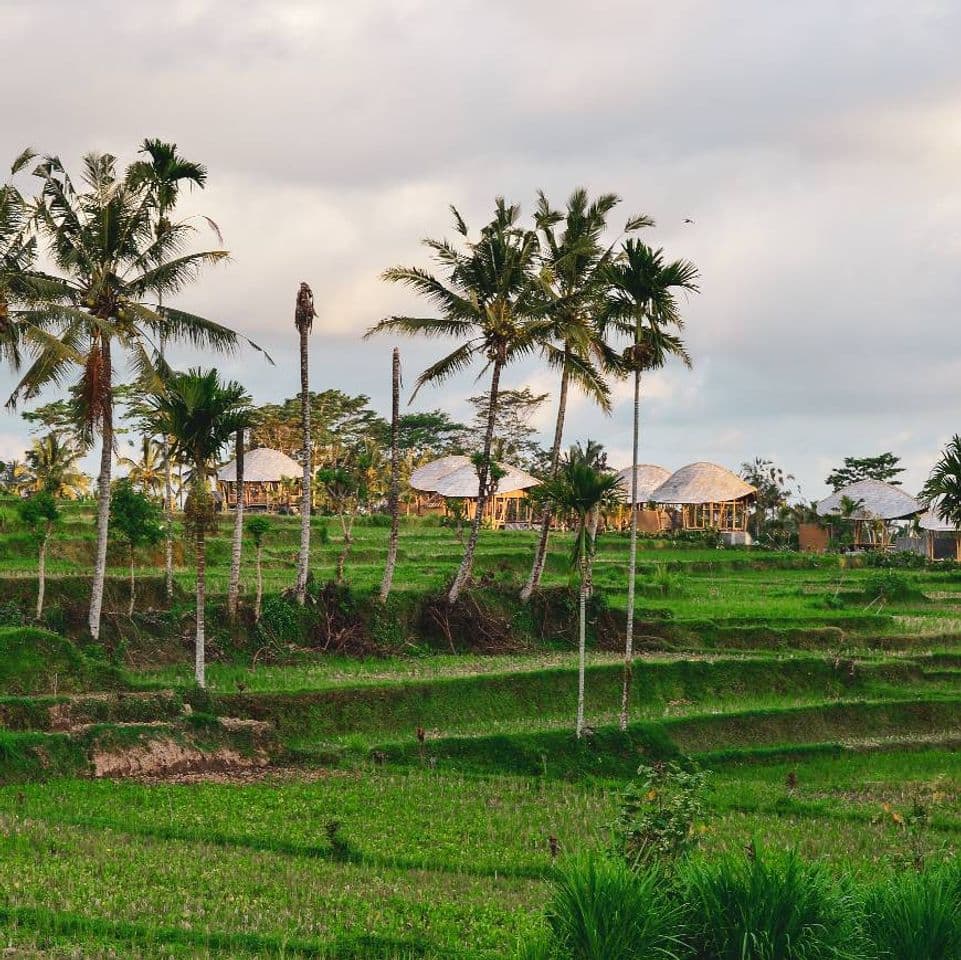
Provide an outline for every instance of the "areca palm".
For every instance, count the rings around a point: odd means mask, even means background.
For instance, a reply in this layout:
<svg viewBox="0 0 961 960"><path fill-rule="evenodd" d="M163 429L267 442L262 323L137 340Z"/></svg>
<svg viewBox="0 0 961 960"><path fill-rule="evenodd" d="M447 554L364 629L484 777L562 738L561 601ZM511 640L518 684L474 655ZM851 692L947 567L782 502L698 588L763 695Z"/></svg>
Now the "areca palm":
<svg viewBox="0 0 961 960"><path fill-rule="evenodd" d="M491 481L491 452L501 376L506 365L519 356L536 351L551 335L545 316L547 306L536 277L538 242L535 232L519 227L520 208L497 198L493 219L482 229L477 240L470 240L468 227L456 209L452 208L456 230L462 239L458 247L446 240L424 240L444 274L442 279L419 267L392 267L385 272L384 279L410 287L438 309L439 317L392 316L381 321L366 334L395 331L408 335L460 338L461 345L419 374L414 395L426 383L441 383L480 360L490 372L487 417L478 466L478 489L475 512L463 558L448 593L448 601L454 604L469 579L486 503L494 491Z"/></svg>
<svg viewBox="0 0 961 960"><path fill-rule="evenodd" d="M564 212L552 209L544 193L540 192L535 222L541 237L541 277L551 304L550 316L553 323L553 341L544 345L544 352L549 363L560 375L557 413L550 459L550 476L556 475L561 454L569 388L572 384L598 405L605 414L611 413L610 390L604 375L609 351L602 328L596 321L595 308L602 295L603 269L610 261L614 247L601 244L608 215L620 200L614 193L602 194L590 202L586 189L578 188L571 194ZM530 575L521 592L522 599L527 600L540 582L546 559L551 519L551 512L545 509ZM634 216L627 221L623 231L631 232L654 224L648 216Z"/></svg>
<svg viewBox="0 0 961 960"><path fill-rule="evenodd" d="M681 292L697 292L698 269L688 260L667 261L663 250L653 248L635 239L628 239L616 260L604 267L604 278L607 288L602 309L602 322L605 328L629 337L631 342L623 354L623 369L633 373L634 383L632 445L631 520L624 672L620 727L626 730L633 673L633 637L637 543L637 474L641 378L643 372L661 368L672 356L690 367L691 361L679 333L683 330L683 320L678 309L677 294Z"/></svg>
<svg viewBox="0 0 961 960"><path fill-rule="evenodd" d="M148 189L153 194L155 213L155 231L158 237L167 229L169 215L176 205L181 186L204 188L208 173L204 165L186 159L177 154L177 144L163 142L157 139L145 139L139 152L146 157L132 164L126 176L131 183ZM163 468L163 487L165 522L165 583L168 602L173 596L173 481L168 439L165 435L161 440ZM159 290L157 300L157 311L162 314L164 290ZM164 356L166 343L161 334L158 347L161 360Z"/></svg>
<svg viewBox="0 0 961 960"><path fill-rule="evenodd" d="M961 436L956 434L942 452L941 456L931 473L921 492L921 500L925 505L934 509L940 519L950 522L957 528L961 530Z"/></svg>
<svg viewBox="0 0 961 960"><path fill-rule="evenodd" d="M33 221L57 272L44 274L33 287L35 294L16 314L22 341L34 358L11 397L12 404L35 396L46 386L59 384L79 373L79 418L89 437L98 432L102 443L98 484L97 548L89 614L89 629L94 638L99 637L108 535L113 439L113 392L118 353L126 357L145 393L159 388L156 345L163 340L186 340L190 345L234 349L239 339L232 330L196 315L165 306L162 311L148 299L181 291L203 267L225 259L226 250L183 252L192 230L189 224L167 220L157 228L155 193L148 186L118 172L115 157L92 153L85 158L81 187L77 188L57 157L46 157L34 172L43 185L33 210Z"/></svg>
<svg viewBox="0 0 961 960"><path fill-rule="evenodd" d="M193 369L171 375L160 393L150 401L152 425L171 438L171 455L191 467L190 491L185 511L186 524L194 540L196 563L196 601L195 676L199 686L205 686L206 536L215 519L214 505L210 490L210 478L224 449L249 420L251 400L244 388L234 381L222 383L215 370Z"/></svg>
<svg viewBox="0 0 961 960"><path fill-rule="evenodd" d="M545 481L538 490L538 497L558 512L575 516L577 521L574 547L572 552L571 565L578 572L579 584L578 597L579 601L578 644L579 655L578 692L575 733L580 739L584 729L586 653L586 606L590 565L594 547L591 530L596 528L594 518L605 501L616 495L619 481L617 475L597 468L587 458L572 451L570 456L561 464L555 476Z"/></svg>

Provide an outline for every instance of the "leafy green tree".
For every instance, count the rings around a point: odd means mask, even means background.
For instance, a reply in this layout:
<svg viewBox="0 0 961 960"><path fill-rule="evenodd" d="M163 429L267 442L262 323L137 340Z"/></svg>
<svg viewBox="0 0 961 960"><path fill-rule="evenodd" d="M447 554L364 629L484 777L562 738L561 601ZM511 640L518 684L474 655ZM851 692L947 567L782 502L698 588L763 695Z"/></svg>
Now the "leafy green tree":
<svg viewBox="0 0 961 960"><path fill-rule="evenodd" d="M620 721L621 730L627 728L633 669L633 639L637 545L637 480L635 468L638 462L641 377L643 373L661 368L672 358L679 359L690 368L690 358L679 334L684 328L677 301L678 293L697 293L698 269L690 260L666 261L663 249L655 249L631 237L624 243L620 255L604 268L605 295L601 309L602 329L628 336L631 342L622 355L623 369L633 373L634 385L632 445L631 519L624 675Z"/></svg>
<svg viewBox="0 0 961 960"><path fill-rule="evenodd" d="M155 501L136 489L128 477L115 483L112 490L110 511L111 531L127 546L129 561L129 594L128 616L133 616L136 596L135 569L136 552L139 547L157 545L164 537L164 520L162 507Z"/></svg>
<svg viewBox="0 0 961 960"><path fill-rule="evenodd" d="M54 497L50 491L44 489L19 502L17 508L20 521L26 526L38 546L38 591L35 616L38 621L42 617L45 589L45 568L48 545L54 524L60 520L61 514Z"/></svg>
<svg viewBox="0 0 961 960"><path fill-rule="evenodd" d="M551 334L544 320L546 307L536 275L538 243L535 232L519 227L520 208L497 198L493 219L483 228L477 241L470 240L468 227L459 213L453 208L455 227L462 241L459 247L446 240L424 240L444 274L443 280L420 267L391 267L383 278L414 290L437 308L439 317L392 316L381 321L367 333L398 332L411 336L457 337L462 343L419 375L414 395L426 383L440 383L469 368L478 359L490 370L489 403L483 437L475 514L461 564L448 591L448 602L454 603L469 580L489 490L488 478L490 471L501 376L506 366L518 357L536 352Z"/></svg>
<svg viewBox="0 0 961 960"><path fill-rule="evenodd" d="M155 198L150 188L118 170L114 156L91 153L84 158L82 184L77 188L58 157L46 157L34 172L41 184L32 219L54 267L16 315L23 344L35 357L12 394L11 402L32 399L46 386L60 384L72 374L79 374L79 418L87 437L101 436L96 555L89 613L89 629L94 640L99 637L107 552L114 427L113 387L118 354L125 354L144 393L160 389L161 381L151 346L161 340L184 340L196 347L234 348L239 340L233 331L200 317L165 305L161 312L149 299L181 291L206 266L225 259L226 250L183 252L193 228L186 222L165 221L158 230Z"/></svg>
<svg viewBox="0 0 961 960"><path fill-rule="evenodd" d="M185 523L188 535L194 540L196 562L196 612L195 677L200 688L205 685L206 535L215 524L216 512L210 488L210 479L225 448L249 416L251 404L246 390L236 381L221 382L216 371L195 368L183 373L172 373L166 381L162 392L151 398L152 424L157 431L171 438L171 455L191 467L190 491L185 508Z"/></svg>
<svg viewBox="0 0 961 960"><path fill-rule="evenodd" d="M538 431L531 424L538 411L548 398L548 394L535 394L528 386L520 389L501 390L497 405L492 452L492 459L534 470L544 458L544 452L535 439ZM490 397L486 393L467 398L476 413L469 427L469 436L475 439L469 446L473 447L478 437L483 437Z"/></svg>
<svg viewBox="0 0 961 960"><path fill-rule="evenodd" d="M765 532L767 518L770 512L776 515L781 508L786 507L790 493L790 483L796 478L769 459L757 457L753 461L741 463L740 475L745 481L755 487L757 492L754 520L754 536L760 542Z"/></svg>
<svg viewBox="0 0 961 960"><path fill-rule="evenodd" d="M596 307L602 298L605 284L603 272L611 259L614 248L602 242L609 214L620 201L614 193L600 194L593 202L584 188L577 188L570 196L564 211L553 209L543 192L539 193L535 222L540 238L540 271L542 286L550 304L549 316L552 324L552 338L542 346L545 357L552 369L561 373L553 441L549 454L540 465L550 477L556 474L560 461L569 393L571 385L594 402L606 415L611 410L609 386L605 374L610 358L604 330L597 322ZM545 510L529 578L520 593L526 601L540 582L546 560L551 521L550 513ZM628 219L623 232L630 233L653 224L653 220L642 215Z"/></svg>
<svg viewBox="0 0 961 960"><path fill-rule="evenodd" d="M251 517L246 526L247 532L254 544L255 550L256 588L254 610L254 622L259 622L261 615L263 592L263 580L262 561L264 541L265 536L270 532L272 525L270 520L262 514Z"/></svg>
<svg viewBox="0 0 961 960"><path fill-rule="evenodd" d="M455 453L462 453L468 448L470 439L470 428L466 425L453 420L446 412L439 410L415 412L400 415L398 425L398 447L402 454L409 454L417 461L424 461Z"/></svg>
<svg viewBox="0 0 961 960"><path fill-rule="evenodd" d="M578 696L575 731L577 737L582 738L584 727L586 653L586 608L589 566L594 547L590 533L593 517L601 508L606 499L614 495L618 489L619 479L617 475L598 470L582 457L564 461L555 477L547 479L538 490L538 496L558 513L575 516L577 521L575 541L571 562L579 577L579 610L578 647L579 651Z"/></svg>
<svg viewBox="0 0 961 960"><path fill-rule="evenodd" d="M876 456L859 458L853 457L844 458L843 465L830 473L824 482L835 492L848 485L866 479L872 479L897 485L901 483L897 476L905 471L900 465L900 458L889 451Z"/></svg>
<svg viewBox="0 0 961 960"><path fill-rule="evenodd" d="M939 518L961 529L961 436L955 434L945 448L923 487L921 493L922 503L927 507L933 506Z"/></svg>
<svg viewBox="0 0 961 960"><path fill-rule="evenodd" d="M317 472L316 479L327 505L338 516L342 531L342 549L337 562L336 581L339 585L344 582L346 562L352 542L352 531L357 512L364 494L363 475L363 466L355 462L350 464L323 468Z"/></svg>

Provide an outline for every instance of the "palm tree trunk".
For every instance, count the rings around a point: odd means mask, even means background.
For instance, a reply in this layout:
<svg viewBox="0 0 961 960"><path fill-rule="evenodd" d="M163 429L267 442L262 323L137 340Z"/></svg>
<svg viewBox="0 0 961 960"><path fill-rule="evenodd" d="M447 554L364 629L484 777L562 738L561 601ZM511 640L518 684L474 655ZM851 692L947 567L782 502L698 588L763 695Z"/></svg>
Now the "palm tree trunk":
<svg viewBox="0 0 961 960"><path fill-rule="evenodd" d="M522 601L528 601L532 593L539 585L546 562L547 550L553 511L545 503L539 538L531 571L528 579L520 594ZM560 459L560 454L566 411L569 377L569 372L565 363L561 379L557 415L551 455L551 478L556 477Z"/></svg>
<svg viewBox="0 0 961 960"><path fill-rule="evenodd" d="M206 687L205 674L205 605L206 583L205 534L201 526L196 535L196 625L195 648L195 678L198 686L202 688Z"/></svg>
<svg viewBox="0 0 961 960"><path fill-rule="evenodd" d="M593 597L594 592L593 577L593 573L596 554L596 540L600 517L600 507L591 511L588 532L588 541L587 545L588 551L586 574L587 590L588 597Z"/></svg>
<svg viewBox="0 0 961 960"><path fill-rule="evenodd" d="M303 465L301 511L301 537L296 588L296 600L301 605L305 604L309 562L311 512L312 512L311 489L312 466L311 462L310 409L308 363L308 332L306 326L302 325L300 331L300 354L301 400L303 444Z"/></svg>
<svg viewBox="0 0 961 960"><path fill-rule="evenodd" d="M104 337L102 341L102 358L104 370L106 400L101 413L102 448L98 488L97 542L88 621L91 636L94 641L99 640L103 597L106 572L109 523L113 442L112 407L112 376L109 338Z"/></svg>
<svg viewBox="0 0 961 960"><path fill-rule="evenodd" d="M36 619L39 621L42 615L43 609L45 589L45 568L47 548L50 532L50 525L48 521L43 537L40 542L38 562L38 591L36 609Z"/></svg>
<svg viewBox="0 0 961 960"><path fill-rule="evenodd" d="M164 462L164 503L165 525L165 586L167 601L171 603L173 598L173 514L174 504L172 466L169 455L169 439L165 433L162 437L162 454Z"/></svg>
<svg viewBox="0 0 961 960"><path fill-rule="evenodd" d="M230 622L236 621L238 607L240 584L240 573L243 539L244 511L244 467L245 451L244 432L242 428L236 434L235 521L233 533L232 550L227 603Z"/></svg>
<svg viewBox="0 0 961 960"><path fill-rule="evenodd" d="M634 389L631 500L630 506L631 520L626 621L625 650L621 711L619 720L620 730L627 730L630 698L633 676L633 643L637 540L637 476L636 469L638 458L639 428L640 386L641 375L639 366L635 366L635 375Z"/></svg>
<svg viewBox="0 0 961 960"><path fill-rule="evenodd" d="M255 623L260 621L263 592L262 557L262 544L258 542L256 550L256 591L254 613L254 617Z"/></svg>
<svg viewBox="0 0 961 960"><path fill-rule="evenodd" d="M392 356L392 409L391 432L391 477L389 499L389 509L391 517L391 528L384 574L380 590L380 599L382 603L386 602L390 592L396 564L399 534L399 473L400 465L398 444L399 440L400 363L399 349L395 347Z"/></svg>
<svg viewBox="0 0 961 960"><path fill-rule="evenodd" d="M500 360L495 360L492 373L489 400L488 418L485 432L481 465L478 471L479 482L476 509L462 561L448 594L448 603L455 603L472 573L473 562L488 495L488 480L490 472L490 461L495 423L500 376L502 365Z"/></svg>
<svg viewBox="0 0 961 960"><path fill-rule="evenodd" d="M131 543L130 552L129 590L128 617L133 617L135 606L135 553L133 545Z"/></svg>
<svg viewBox="0 0 961 960"><path fill-rule="evenodd" d="M582 738L584 727L586 656L586 608L587 592L586 571L583 557L580 562L579 617L579 655L578 678L578 697L575 732L578 739Z"/></svg>

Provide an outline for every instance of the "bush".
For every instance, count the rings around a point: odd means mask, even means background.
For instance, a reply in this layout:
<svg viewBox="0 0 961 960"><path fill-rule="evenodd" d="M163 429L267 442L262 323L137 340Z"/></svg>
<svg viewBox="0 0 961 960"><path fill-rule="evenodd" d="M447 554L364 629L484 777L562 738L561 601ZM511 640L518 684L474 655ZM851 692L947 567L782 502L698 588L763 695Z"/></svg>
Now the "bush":
<svg viewBox="0 0 961 960"><path fill-rule="evenodd" d="M267 595L263 598L261 616L256 629L258 640L266 646L283 645L304 642L303 608L282 596L274 595Z"/></svg>
<svg viewBox="0 0 961 960"><path fill-rule="evenodd" d="M906 577L892 570L879 570L868 575L864 582L864 596L870 601L881 601L888 602L916 598L920 596L919 591L913 587Z"/></svg>
<svg viewBox="0 0 961 960"><path fill-rule="evenodd" d="M926 569L930 564L925 555L907 551L895 551L891 552L871 551L865 555L865 565L870 568L881 569L900 569L917 570Z"/></svg>
<svg viewBox="0 0 961 960"><path fill-rule="evenodd" d="M548 936L527 951L526 958L550 957L556 960L638 960L650 958L666 959L679 957L680 911L669 898L661 873L655 867L636 873L621 861L600 857L581 856L571 860L558 871L547 912Z"/></svg>
<svg viewBox="0 0 961 960"><path fill-rule="evenodd" d="M850 896L841 890L820 866L803 863L794 853L769 860L751 847L746 858L725 857L713 863L688 862L680 886L689 911L690 925L689 938L695 956L715 960L845 960L860 957L856 905Z"/></svg>
<svg viewBox="0 0 961 960"><path fill-rule="evenodd" d="M935 958L961 958L961 887L956 869L944 868L925 873L903 872L868 888L863 899L864 926L869 956L897 960L931 960Z"/></svg>
<svg viewBox="0 0 961 960"><path fill-rule="evenodd" d="M17 600L11 599L0 605L0 627L9 626L23 626L26 622L24 613Z"/></svg>

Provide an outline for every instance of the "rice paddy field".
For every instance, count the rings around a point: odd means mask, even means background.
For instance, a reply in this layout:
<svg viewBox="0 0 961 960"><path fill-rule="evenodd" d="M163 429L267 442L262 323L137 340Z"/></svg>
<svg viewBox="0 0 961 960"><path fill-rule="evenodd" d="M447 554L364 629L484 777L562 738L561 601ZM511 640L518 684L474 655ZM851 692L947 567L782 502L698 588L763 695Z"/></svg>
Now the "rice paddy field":
<svg viewBox="0 0 961 960"><path fill-rule="evenodd" d="M361 648L322 651L300 621L291 622L280 594L294 581L298 520L278 517L266 540L265 571L272 637L247 624L238 638L223 625L229 529L210 542L212 653L207 694L191 687L190 568L178 566L175 607L165 609L155 556L139 557L140 611L128 619L125 557L118 551L110 575L106 640L94 648L82 636L81 609L94 544L90 516L78 510L61 526L49 560L48 615L37 627L24 622L35 595L33 545L9 518L0 521L0 809L0 947L17 957L166 957L510 958L541 929L555 860L607 846L625 787L641 764L687 756L709 772L698 856L788 847L844 876L870 879L952 859L961 840L961 573L952 564L892 570L857 559L642 540L638 580L639 647L629 731L617 729L621 674L617 636L625 605L626 536L603 535L597 559L587 689L588 738L574 741L576 664L566 535L556 536L544 585L556 600L533 615L512 598L533 556L533 533L485 532L476 563L482 610L510 626L509 638L489 650L466 628L449 643L423 629L419 603L439 593L460 557L456 531L424 520L403 523L395 596L380 619L366 615L382 572L387 530L376 521L359 520L346 566L349 589L337 602L355 606L366 630ZM318 585L332 577L342 545L336 520L318 520L311 567ZM250 547L243 568L246 600L254 589Z"/></svg>

